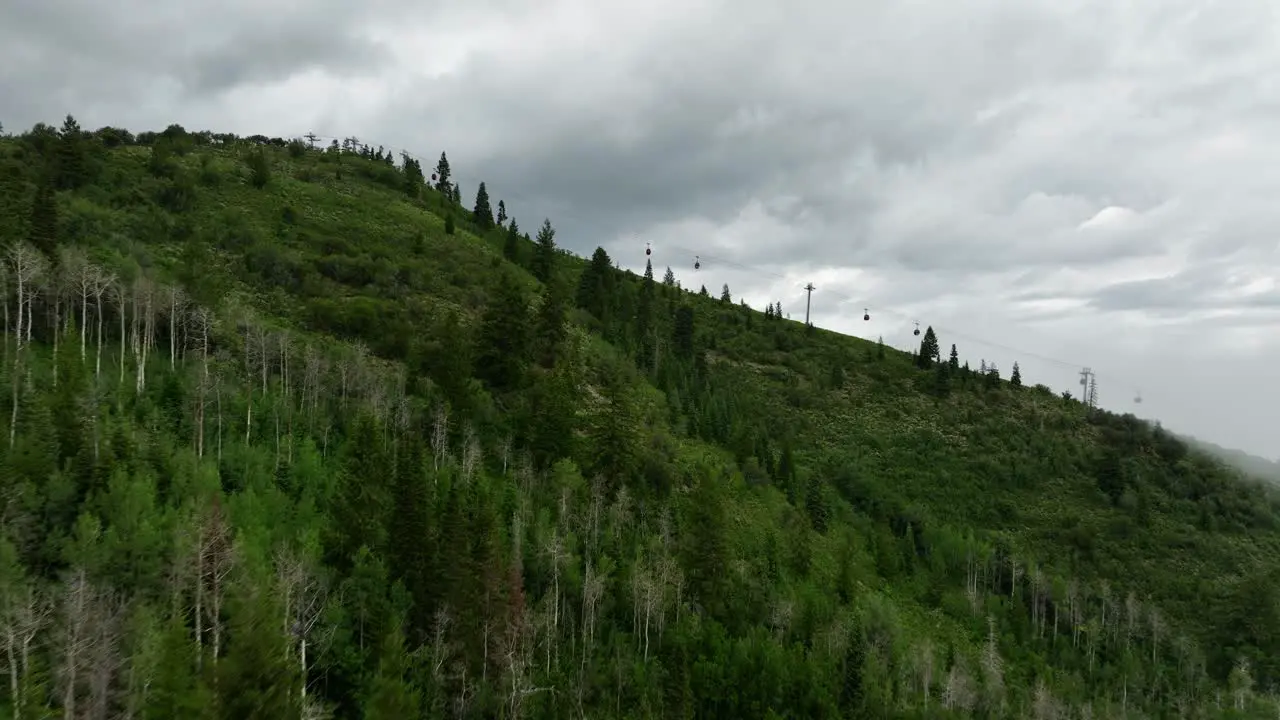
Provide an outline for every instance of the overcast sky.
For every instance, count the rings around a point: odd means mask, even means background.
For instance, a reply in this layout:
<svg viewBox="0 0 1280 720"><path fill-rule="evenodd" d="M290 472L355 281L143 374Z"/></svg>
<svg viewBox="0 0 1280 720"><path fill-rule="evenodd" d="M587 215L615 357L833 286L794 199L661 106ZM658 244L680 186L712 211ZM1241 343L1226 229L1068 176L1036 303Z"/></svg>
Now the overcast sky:
<svg viewBox="0 0 1280 720"><path fill-rule="evenodd" d="M8 0L0 9L0 122L13 131L72 112L84 126L158 130L169 124L247 134L349 136L422 155L430 166L444 149L468 200L482 179L527 230L550 216L562 245L583 254L602 244L622 266L642 270L648 241L658 274L669 264L686 286L729 287L757 308L778 299L794 319L803 319L804 282L813 281L814 323L908 347L916 319L973 362L995 361L1005 377L1016 359L1027 381L1078 391L1078 364L1095 369L1102 405L1161 420L1168 427L1273 458L1280 456L1280 84L1280 4L1247 0L939 0L795 2L672 0L366 0L362 2Z"/></svg>

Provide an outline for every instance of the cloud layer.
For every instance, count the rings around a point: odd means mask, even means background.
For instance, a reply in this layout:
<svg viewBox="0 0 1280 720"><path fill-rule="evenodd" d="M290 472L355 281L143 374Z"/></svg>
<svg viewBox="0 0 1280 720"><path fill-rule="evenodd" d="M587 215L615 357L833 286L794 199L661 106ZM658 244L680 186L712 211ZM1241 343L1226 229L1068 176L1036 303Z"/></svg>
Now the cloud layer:
<svg viewBox="0 0 1280 720"><path fill-rule="evenodd" d="M642 268L644 242L652 242L658 270L669 263L687 285L729 286L757 307L772 299L803 313L803 283L814 281L814 322L907 346L914 320L933 325L968 358L996 361L1005 373L1016 359L1029 379L1075 390L1077 362L1095 368L1104 405L1148 415L1207 439L1274 457L1280 406L1280 371L1274 369L1280 306L1280 8L1267 3L1180 0L1062 3L1039 0L778 3L656 0L598 3L578 0L412 3L266 2L102 3L16 1L0 9L0 118L11 130L74 113L84 125L159 129L170 123L245 133L351 135L434 159L444 149L467 194L483 179L528 228L550 216L564 244L583 253L601 244L626 267Z"/></svg>

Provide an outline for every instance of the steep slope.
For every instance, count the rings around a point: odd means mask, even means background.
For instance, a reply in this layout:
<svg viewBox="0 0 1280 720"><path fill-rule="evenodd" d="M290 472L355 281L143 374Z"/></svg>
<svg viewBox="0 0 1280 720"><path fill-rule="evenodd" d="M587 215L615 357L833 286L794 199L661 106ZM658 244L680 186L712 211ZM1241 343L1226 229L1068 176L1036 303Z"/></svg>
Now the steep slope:
<svg viewBox="0 0 1280 720"><path fill-rule="evenodd" d="M186 133L82 132L70 119L60 132L41 127L0 144L0 242L4 243L3 502L0 581L8 708L23 718L57 707L97 717L125 709L149 717L353 716L1056 717L1088 711L1101 716L1252 716L1280 675L1280 506L1269 492L1164 432L940 357L923 360L677 287L617 270L602 249L585 261L557 251L549 221L536 239L459 205L443 178L430 188L416 161L397 166L380 149L314 150L299 142Z"/></svg>

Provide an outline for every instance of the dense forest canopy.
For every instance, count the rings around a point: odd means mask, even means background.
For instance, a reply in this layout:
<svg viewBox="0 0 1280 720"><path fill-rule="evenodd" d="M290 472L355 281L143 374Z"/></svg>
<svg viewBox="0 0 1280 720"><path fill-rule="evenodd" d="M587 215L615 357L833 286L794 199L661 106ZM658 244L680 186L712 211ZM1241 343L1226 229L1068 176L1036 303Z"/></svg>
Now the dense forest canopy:
<svg viewBox="0 0 1280 720"><path fill-rule="evenodd" d="M1155 426L1095 409L984 363L975 369L930 327L913 354L785 320L778 303L759 313L730 294L686 291L669 267L624 273L602 248L584 260L560 250L552 221L494 198L482 183L466 205L443 152L430 173L417 159L362 145L186 132L85 131L70 117L0 141L0 239L4 337L0 374L0 713L12 718L913 717L1255 717L1280 707L1280 505L1272 491Z"/></svg>

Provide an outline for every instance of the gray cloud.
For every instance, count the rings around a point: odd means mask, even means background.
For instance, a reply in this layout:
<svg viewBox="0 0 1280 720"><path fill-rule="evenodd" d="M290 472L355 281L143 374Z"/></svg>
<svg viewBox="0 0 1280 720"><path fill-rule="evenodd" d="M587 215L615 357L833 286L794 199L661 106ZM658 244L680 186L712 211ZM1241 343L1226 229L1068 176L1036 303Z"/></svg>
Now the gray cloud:
<svg viewBox="0 0 1280 720"><path fill-rule="evenodd" d="M11 130L74 112L84 125L159 129L171 122L243 133L350 135L415 152L431 164L444 148L466 194L483 179L528 230L550 216L564 245L583 253L603 244L623 265L641 270L648 240L659 272L669 263L687 285L730 288L757 307L772 299L803 313L803 283L814 280L815 321L906 347L914 319L936 326L967 355L1009 366L1018 359L1029 378L1074 390L1076 361L1095 366L1107 401L1127 410L1141 384L1146 412L1212 440L1275 455L1265 430L1280 421L1280 374L1273 370L1280 270L1280 83L1277 9L1266 3L1148 0L1127 3L1008 0L915 3L753 2L652 0L600 4L585 0L320 3L100 3L16 1L0 8L0 118ZM1213 386L1213 393L1187 393L1192 382ZM872 307L874 322L861 322L861 307ZM692 255L707 259L694 275Z"/></svg>

